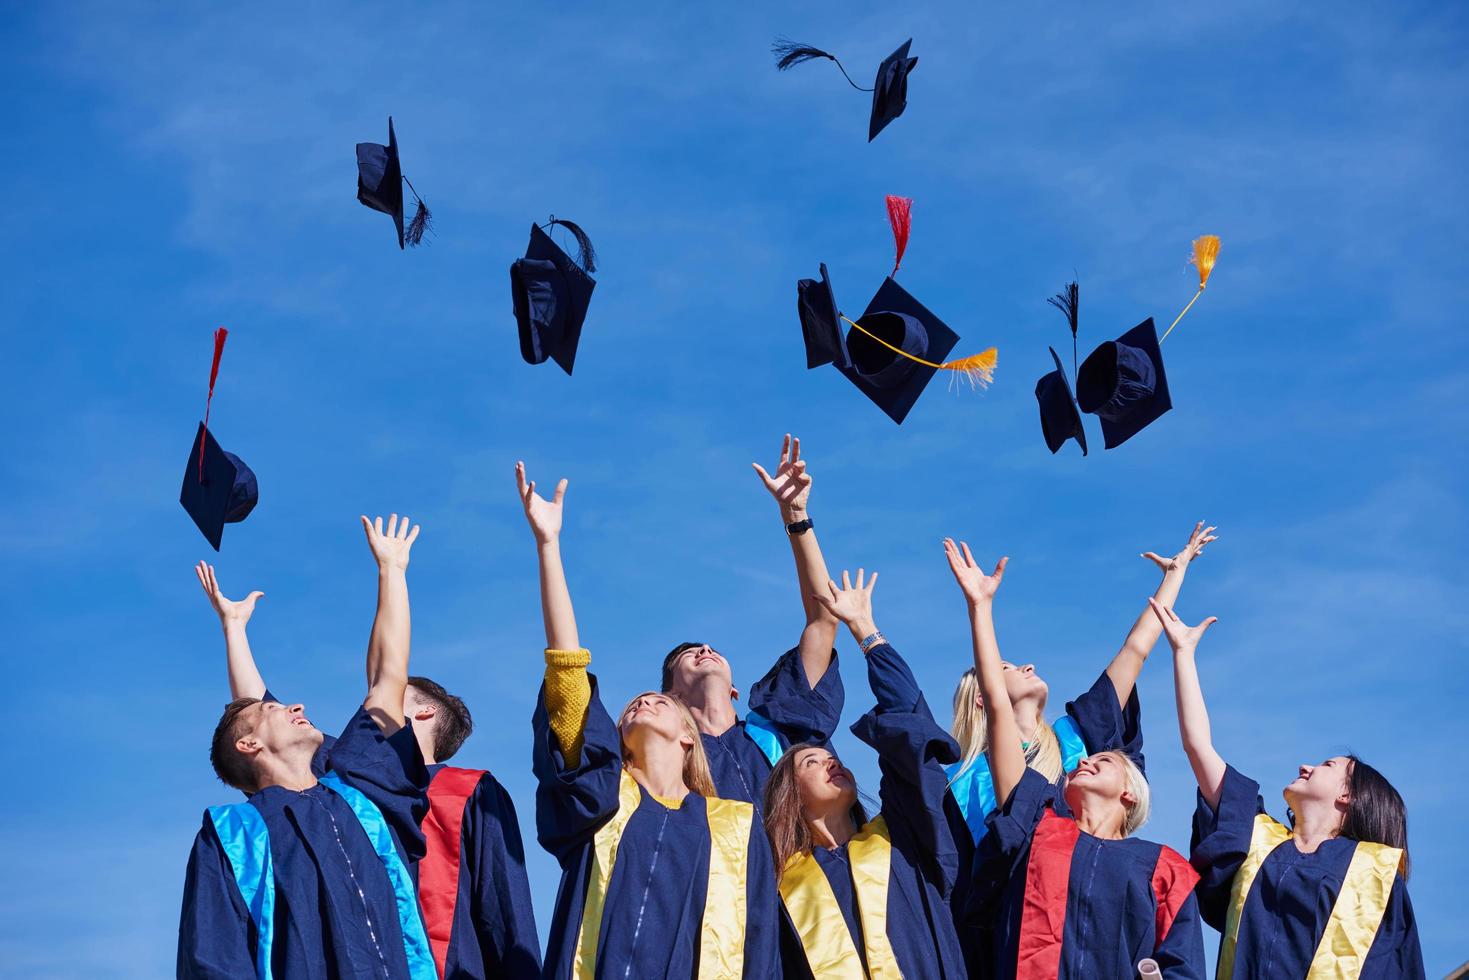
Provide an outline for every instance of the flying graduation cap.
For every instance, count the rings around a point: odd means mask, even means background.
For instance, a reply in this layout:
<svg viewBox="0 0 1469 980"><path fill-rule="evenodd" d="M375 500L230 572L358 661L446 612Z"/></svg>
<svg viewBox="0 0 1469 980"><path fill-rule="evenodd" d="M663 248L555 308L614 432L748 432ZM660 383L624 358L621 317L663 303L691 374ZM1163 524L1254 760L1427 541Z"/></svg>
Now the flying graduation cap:
<svg viewBox="0 0 1469 980"><path fill-rule="evenodd" d="M974 386L985 386L991 381L998 356L994 348L973 356L951 361L944 360L961 338L895 281L911 228L911 199L888 195L887 205L896 245L895 266L856 322L840 313L825 263L820 266L821 280L804 279L797 282L798 308L806 350L808 369L831 363L896 423L901 424L937 370L951 371Z"/></svg>
<svg viewBox="0 0 1469 980"><path fill-rule="evenodd" d="M578 255L574 262L540 225L532 224L529 243L524 257L513 262L510 271L513 306L518 328L522 355L526 363L539 364L550 358L571 376L583 325L596 282L589 274L596 271L594 248L585 231L575 223L551 216L545 229L558 225L568 230L577 241Z"/></svg>
<svg viewBox="0 0 1469 980"><path fill-rule="evenodd" d="M1201 296L1216 262L1220 246L1219 237L1207 234L1194 240L1192 261L1199 273L1199 289L1160 338L1151 317L1114 340L1101 343L1076 370L1076 403L1081 412L1099 416L1106 450L1119 446L1173 408L1160 344ZM1047 400L1041 400L1043 433L1053 454L1067 436L1052 440L1059 433L1072 430L1073 425L1052 386ZM1074 282L1049 302L1066 312L1075 341L1077 294ZM1078 425L1073 428L1085 454L1084 434ZM1052 375L1047 375L1037 385L1037 399L1042 399L1042 387ZM1062 371L1058 357L1057 372Z"/></svg>
<svg viewBox="0 0 1469 980"><path fill-rule="evenodd" d="M889 124L900 116L906 107L907 76L916 66L918 58L907 56L912 38L906 41L879 65L873 88L864 88L856 84L836 57L823 50L784 38L779 38L772 45L772 53L777 56L776 69L783 71L803 62L816 59L827 59L835 64L852 87L860 91L873 93L869 127L869 143Z"/></svg>
<svg viewBox="0 0 1469 980"><path fill-rule="evenodd" d="M1057 453L1067 439L1075 438L1085 457L1088 451L1082 418L1061 361L1054 348L1048 348L1055 364L1055 369L1038 379L1035 389L1045 442L1053 455ZM1066 316L1073 339L1073 371L1075 365L1079 302L1079 284L1073 281L1065 285L1062 291L1047 301Z"/></svg>
<svg viewBox="0 0 1469 980"><path fill-rule="evenodd" d="M359 176L358 185L358 200L367 207L390 215L395 223L400 249L407 243L416 246L421 243L424 233L431 229L432 214L426 204L417 194L410 181L402 175L397 144L391 115L388 120L388 144L358 143L356 149ZM405 234L403 187L406 183L416 202L416 210Z"/></svg>
<svg viewBox="0 0 1469 980"><path fill-rule="evenodd" d="M214 333L214 350L205 415L191 444L180 495L180 503L215 550L219 552L224 524L244 521L259 500L255 474L239 457L223 450L208 429L209 411L222 353L228 331L221 326Z"/></svg>

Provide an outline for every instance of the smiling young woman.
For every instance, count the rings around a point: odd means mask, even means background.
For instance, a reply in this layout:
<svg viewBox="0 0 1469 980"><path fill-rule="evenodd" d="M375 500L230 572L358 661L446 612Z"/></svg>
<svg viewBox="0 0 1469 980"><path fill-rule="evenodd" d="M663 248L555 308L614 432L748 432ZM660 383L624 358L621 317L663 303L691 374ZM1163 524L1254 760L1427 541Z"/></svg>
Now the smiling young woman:
<svg viewBox="0 0 1469 980"><path fill-rule="evenodd" d="M1280 977L1424 978L1425 972L1413 908L1405 887L1409 871L1406 806L1400 795L1378 771L1353 755L1335 756L1318 765L1302 764L1282 794L1291 812L1290 824L1282 824L1266 814L1259 784L1228 765L1215 749L1195 659L1197 644L1214 620L1213 616L1190 628L1168 607L1154 600L1153 609L1174 652L1176 698L1182 743L1199 785L1190 859L1202 876L1198 890L1203 919L1221 932L1218 977L1224 980L1265 975Z"/></svg>
<svg viewBox="0 0 1469 980"><path fill-rule="evenodd" d="M546 676L533 720L538 840L561 864L562 876L545 952L545 975L561 978L664 977L686 980L709 976L764 978L777 975L774 876L769 846L751 803L716 798L698 726L687 707L673 695L651 691L632 698L614 723L602 704L596 678L587 672L591 654L582 647L559 550L566 481L560 481L550 502L539 496L517 463L518 490L537 545L546 645Z"/></svg>

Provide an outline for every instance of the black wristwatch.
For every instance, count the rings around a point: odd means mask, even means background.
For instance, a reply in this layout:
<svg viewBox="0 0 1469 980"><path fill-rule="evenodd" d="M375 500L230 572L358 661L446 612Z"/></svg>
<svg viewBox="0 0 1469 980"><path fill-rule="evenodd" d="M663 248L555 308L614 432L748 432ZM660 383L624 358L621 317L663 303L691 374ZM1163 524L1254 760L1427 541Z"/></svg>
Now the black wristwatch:
<svg viewBox="0 0 1469 980"><path fill-rule="evenodd" d="M813 521L808 518L800 521L787 524L786 529L788 535L795 536L801 535L810 530L814 527Z"/></svg>

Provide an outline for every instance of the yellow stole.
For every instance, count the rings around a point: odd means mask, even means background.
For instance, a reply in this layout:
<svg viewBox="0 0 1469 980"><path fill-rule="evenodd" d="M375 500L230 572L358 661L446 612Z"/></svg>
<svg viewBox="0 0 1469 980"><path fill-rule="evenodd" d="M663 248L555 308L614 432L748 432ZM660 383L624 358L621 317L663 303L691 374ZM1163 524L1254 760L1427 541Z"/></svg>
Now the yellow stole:
<svg viewBox="0 0 1469 980"><path fill-rule="evenodd" d="M1402 857L1402 850L1377 843L1357 842L1350 864L1307 975L1307 980L1349 980L1358 976L1383 917ZM1248 853L1235 877L1218 962L1217 978L1228 980L1233 974L1241 913L1260 868L1273 849L1294 837L1290 829L1264 813L1255 817Z"/></svg>
<svg viewBox="0 0 1469 980"><path fill-rule="evenodd" d="M861 960L829 883L817 860L809 853L798 853L789 860L781 877L780 888L783 903L802 944L810 969L816 980L841 980L863 976ZM887 935L887 905L892 843L884 820L880 815L863 826L847 847L868 969L866 976L874 980L900 980L901 975Z"/></svg>
<svg viewBox="0 0 1469 980"><path fill-rule="evenodd" d="M710 839L709 874L701 932L698 980L742 976L746 923L748 846L754 811L750 804L706 797ZM620 779L618 812L594 835L592 861L571 974L579 980L593 980L596 974L598 945L609 885L620 841L628 822L642 800L640 786L625 769Z"/></svg>

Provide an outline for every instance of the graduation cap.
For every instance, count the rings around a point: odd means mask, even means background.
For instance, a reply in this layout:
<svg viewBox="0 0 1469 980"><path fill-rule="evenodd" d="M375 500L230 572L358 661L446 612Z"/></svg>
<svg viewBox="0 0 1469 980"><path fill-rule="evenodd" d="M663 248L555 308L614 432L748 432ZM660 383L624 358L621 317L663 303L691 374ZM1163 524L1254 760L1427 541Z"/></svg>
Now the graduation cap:
<svg viewBox="0 0 1469 980"><path fill-rule="evenodd" d="M973 356L952 361L944 360L959 340L959 336L894 280L909 238L912 199L888 195L887 207L895 238L895 266L861 316L855 322L839 312L825 265L821 265L821 279L798 281L798 304L809 369L831 363L891 418L900 425L937 370L948 370L980 387L989 384L998 358L994 348ZM843 338L842 322L851 328Z"/></svg>
<svg viewBox="0 0 1469 980"><path fill-rule="evenodd" d="M513 261L510 272L513 306L518 328L522 355L527 364L540 364L550 357L570 376L595 282L589 274L595 271L595 251L586 233L575 223L552 216L546 227L561 225L573 235L578 244L578 257L574 262L540 226L533 224L525 257Z"/></svg>
<svg viewBox="0 0 1469 980"><path fill-rule="evenodd" d="M397 144L391 115L388 120L388 144L356 143L356 153L359 173L358 188L358 201L370 208L393 216L401 250L405 243L417 246L431 226L432 215L425 203L417 194L410 181L402 175ZM415 214L405 235L403 187L405 182L417 203Z"/></svg>
<svg viewBox="0 0 1469 980"><path fill-rule="evenodd" d="M222 327L215 330L215 343L205 418L200 424L190 448L180 495L180 503L215 550L219 551L224 524L244 521L259 500L255 474L239 457L223 450L208 429L209 408L227 331Z"/></svg>
<svg viewBox="0 0 1469 980"><path fill-rule="evenodd" d="M806 61L822 58L832 61L855 90L873 93L869 129L869 143L890 123L900 116L906 107L907 76L916 66L918 58L907 56L912 39L906 41L879 65L873 88L863 88L855 83L837 58L828 52L800 42L779 38L772 45L772 53L777 56L777 69L783 71Z"/></svg>
<svg viewBox="0 0 1469 980"><path fill-rule="evenodd" d="M1085 457L1087 451L1084 426L1061 361L1054 348L1048 348L1056 366L1055 370L1044 375L1036 381L1035 394L1039 406L1043 437L1052 454L1056 454L1067 439L1075 437ZM1073 281L1066 284L1062 291L1046 301L1066 316L1073 340L1073 369L1075 369L1075 348L1078 328L1079 284Z"/></svg>
<svg viewBox="0 0 1469 980"><path fill-rule="evenodd" d="M1081 411L1099 416L1106 449L1112 449L1120 445L1171 409L1172 405L1154 321L1150 317L1115 340L1100 344L1079 367L1077 378L1077 399Z"/></svg>

